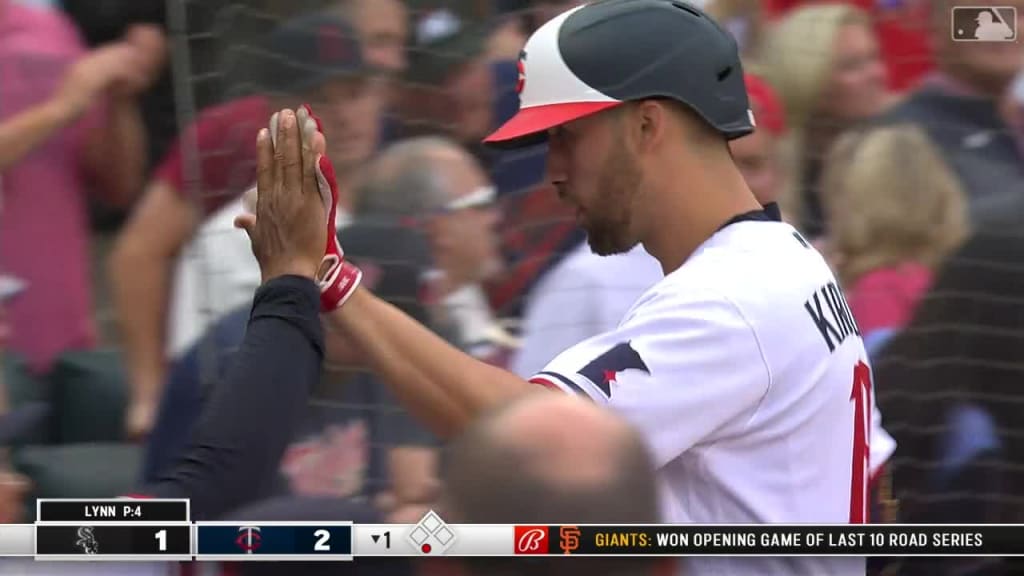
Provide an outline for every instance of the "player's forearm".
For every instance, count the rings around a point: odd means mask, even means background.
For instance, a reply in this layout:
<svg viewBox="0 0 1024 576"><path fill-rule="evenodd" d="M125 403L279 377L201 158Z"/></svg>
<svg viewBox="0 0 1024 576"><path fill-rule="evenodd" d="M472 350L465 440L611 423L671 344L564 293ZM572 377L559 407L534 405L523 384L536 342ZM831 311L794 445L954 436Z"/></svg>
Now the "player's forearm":
<svg viewBox="0 0 1024 576"><path fill-rule="evenodd" d="M18 162L50 138L59 130L65 127L74 120L75 116L71 110L55 98L23 111L0 123L0 171L5 170Z"/></svg>
<svg viewBox="0 0 1024 576"><path fill-rule="evenodd" d="M359 350L365 363L384 380L409 411L427 423L436 434L445 437L458 433L468 423L481 413L529 390L530 386L526 381L506 371L479 361L452 346L393 306L377 298L366 290L358 289L343 306L328 316L332 326L345 334L351 344Z"/></svg>
<svg viewBox="0 0 1024 576"><path fill-rule="evenodd" d="M150 253L148 247L136 241L122 238L111 257L109 263L114 308L118 319L122 345L125 355L131 388L132 402L137 403L157 403L162 387L165 370L165 319L164 310L168 301L168 290L170 262L158 255Z"/></svg>
<svg viewBox="0 0 1024 576"><path fill-rule="evenodd" d="M113 206L122 207L128 206L141 192L144 182L147 157L146 132L138 105L134 98L118 97L109 99L105 123L96 129L89 137L89 142L85 150L86 167L96 183L97 190L105 201Z"/></svg>
<svg viewBox="0 0 1024 576"><path fill-rule="evenodd" d="M285 275L269 281L257 291L249 324L238 352L224 381L216 387L202 414L185 455L166 477L143 492L154 496L190 498L194 518L209 520L273 493L280 459L306 412L309 393L320 377L324 340L319 315L319 290L310 279Z"/></svg>

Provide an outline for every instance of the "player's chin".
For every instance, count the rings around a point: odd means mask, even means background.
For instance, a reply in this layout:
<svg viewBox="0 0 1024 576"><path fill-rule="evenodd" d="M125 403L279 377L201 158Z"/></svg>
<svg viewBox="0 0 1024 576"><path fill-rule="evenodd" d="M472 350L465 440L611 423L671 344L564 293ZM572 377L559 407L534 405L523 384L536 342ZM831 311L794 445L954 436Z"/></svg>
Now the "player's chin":
<svg viewBox="0 0 1024 576"><path fill-rule="evenodd" d="M621 231L617 229L609 230L602 230L598 228L586 228L588 244L594 254L601 256L607 256L629 252L638 242L629 238Z"/></svg>

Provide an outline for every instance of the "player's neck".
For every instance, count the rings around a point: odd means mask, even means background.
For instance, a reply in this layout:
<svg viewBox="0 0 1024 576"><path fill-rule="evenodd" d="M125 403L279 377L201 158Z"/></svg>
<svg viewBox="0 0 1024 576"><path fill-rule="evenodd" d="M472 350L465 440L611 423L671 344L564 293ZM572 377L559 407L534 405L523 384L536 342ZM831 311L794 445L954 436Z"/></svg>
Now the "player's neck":
<svg viewBox="0 0 1024 576"><path fill-rule="evenodd" d="M737 215L762 208L734 166L710 166L684 178L679 178L666 182L660 202L652 203L653 209L647 216L649 225L642 240L645 250L660 262L664 274L668 275L684 264L697 248L717 232L724 224Z"/></svg>

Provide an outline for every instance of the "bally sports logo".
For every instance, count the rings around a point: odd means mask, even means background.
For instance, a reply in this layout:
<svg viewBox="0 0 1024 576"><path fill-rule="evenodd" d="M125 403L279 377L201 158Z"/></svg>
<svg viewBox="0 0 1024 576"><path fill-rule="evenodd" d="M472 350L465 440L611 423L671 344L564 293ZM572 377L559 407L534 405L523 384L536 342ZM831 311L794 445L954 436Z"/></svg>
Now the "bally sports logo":
<svg viewBox="0 0 1024 576"><path fill-rule="evenodd" d="M515 526L514 534L515 536L515 554L549 554L549 545L548 530L547 526Z"/></svg>

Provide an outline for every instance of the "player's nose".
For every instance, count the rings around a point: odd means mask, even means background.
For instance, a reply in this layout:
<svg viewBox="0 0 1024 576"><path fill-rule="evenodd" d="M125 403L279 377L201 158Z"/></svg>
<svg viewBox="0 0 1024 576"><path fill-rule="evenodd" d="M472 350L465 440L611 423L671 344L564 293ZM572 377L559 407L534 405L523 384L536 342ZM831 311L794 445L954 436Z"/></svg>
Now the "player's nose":
<svg viewBox="0 0 1024 576"><path fill-rule="evenodd" d="M557 187L559 187L567 181L566 158L565 154L556 146L549 146L546 159L546 177L549 182Z"/></svg>

